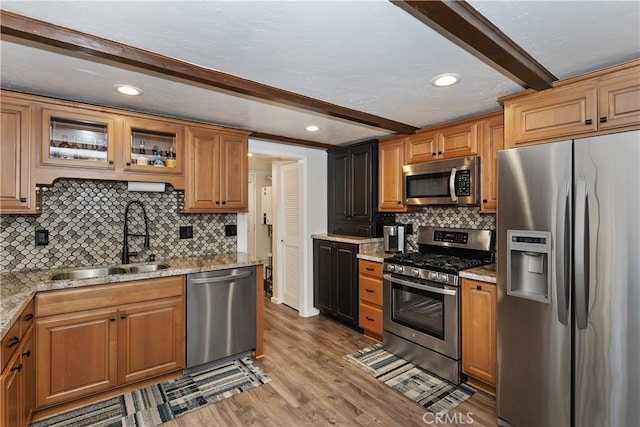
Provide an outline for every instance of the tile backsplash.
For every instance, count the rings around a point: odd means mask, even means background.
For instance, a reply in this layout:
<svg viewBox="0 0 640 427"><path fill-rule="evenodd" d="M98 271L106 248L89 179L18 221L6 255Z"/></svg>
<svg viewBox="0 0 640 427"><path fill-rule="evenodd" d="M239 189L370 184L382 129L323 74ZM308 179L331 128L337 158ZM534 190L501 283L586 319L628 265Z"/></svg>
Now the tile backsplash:
<svg viewBox="0 0 640 427"><path fill-rule="evenodd" d="M396 214L396 223L403 224L413 224L414 233L406 237L409 244L409 250L413 250L416 246L417 230L418 226L429 226L453 228L486 229L491 230L495 230L496 226L495 214L486 214L480 213L480 207L429 206L423 208L418 212Z"/></svg>
<svg viewBox="0 0 640 427"><path fill-rule="evenodd" d="M164 193L128 192L126 182L71 180L59 180L53 186L44 188L42 214L37 216L29 215L0 215L0 270L4 272L37 269L47 269L112 264L120 264L124 229L124 212L129 201L137 200L143 203L148 216L150 247L142 250L143 237L129 237L129 246L131 251L141 250L140 256L132 258L130 262L143 262L153 253L158 260L180 256L196 256L237 251L237 241L235 236L225 238L225 225L237 223L237 214L180 214L177 209L180 193L168 185ZM129 233L144 233L141 208L133 204L129 211ZM34 237L35 229L47 229L49 233L49 244L45 246L35 246ZM193 239L179 239L179 226L193 226Z"/></svg>

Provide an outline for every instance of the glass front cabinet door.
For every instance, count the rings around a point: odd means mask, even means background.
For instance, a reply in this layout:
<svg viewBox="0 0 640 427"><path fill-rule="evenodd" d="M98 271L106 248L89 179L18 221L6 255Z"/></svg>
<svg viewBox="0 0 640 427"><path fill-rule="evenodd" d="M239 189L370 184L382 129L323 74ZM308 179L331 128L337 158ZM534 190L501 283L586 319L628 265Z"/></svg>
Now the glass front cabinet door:
<svg viewBox="0 0 640 427"><path fill-rule="evenodd" d="M71 109L43 109L43 116L41 158L41 163L45 165L58 165L87 168L114 169L114 157L115 125L113 117L92 112L82 112Z"/></svg>
<svg viewBox="0 0 640 427"><path fill-rule="evenodd" d="M125 141L124 147L125 170L145 173L180 174L184 163L183 146L183 134L184 130L181 125L145 119L127 119L125 123Z"/></svg>

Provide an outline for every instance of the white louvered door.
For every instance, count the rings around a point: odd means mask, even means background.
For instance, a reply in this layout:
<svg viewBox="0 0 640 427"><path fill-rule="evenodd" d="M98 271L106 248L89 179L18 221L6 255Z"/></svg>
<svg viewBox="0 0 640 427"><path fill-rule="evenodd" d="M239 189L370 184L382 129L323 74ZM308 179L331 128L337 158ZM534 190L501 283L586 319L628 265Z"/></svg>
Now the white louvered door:
<svg viewBox="0 0 640 427"><path fill-rule="evenodd" d="M283 223L282 228L282 243L281 247L283 256L283 303L297 310L299 309L299 302L302 270L301 263L301 246L300 237L301 221L300 217L301 197L300 187L301 169L300 163L295 162L281 166L282 212Z"/></svg>

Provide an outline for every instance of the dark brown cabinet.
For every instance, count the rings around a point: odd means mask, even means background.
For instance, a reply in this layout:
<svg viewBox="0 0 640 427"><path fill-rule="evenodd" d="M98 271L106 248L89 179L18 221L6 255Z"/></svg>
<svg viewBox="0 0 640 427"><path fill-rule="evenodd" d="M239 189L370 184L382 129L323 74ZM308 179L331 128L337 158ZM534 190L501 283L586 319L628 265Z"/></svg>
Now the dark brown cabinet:
<svg viewBox="0 0 640 427"><path fill-rule="evenodd" d="M329 233L371 237L376 236L375 217L378 200L378 141L374 140L330 152L328 156L328 219Z"/></svg>
<svg viewBox="0 0 640 427"><path fill-rule="evenodd" d="M350 326L356 327L358 323L358 266L357 261L358 245L319 239L314 239L314 303L321 313L334 318Z"/></svg>

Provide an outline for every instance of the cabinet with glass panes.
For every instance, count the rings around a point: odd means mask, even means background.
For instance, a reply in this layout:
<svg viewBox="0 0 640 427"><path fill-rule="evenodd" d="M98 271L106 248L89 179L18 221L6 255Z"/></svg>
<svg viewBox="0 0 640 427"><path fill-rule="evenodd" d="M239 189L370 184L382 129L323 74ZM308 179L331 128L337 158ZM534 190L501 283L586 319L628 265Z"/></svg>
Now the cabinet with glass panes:
<svg viewBox="0 0 640 427"><path fill-rule="evenodd" d="M142 172L173 173L181 173L183 160L183 130L182 126L168 122L140 119L127 119L125 123L125 138L129 137L125 149L125 170Z"/></svg>
<svg viewBox="0 0 640 427"><path fill-rule="evenodd" d="M92 112L86 113L70 110L43 109L43 137L41 155L41 163L47 165L59 165L91 168L114 169L114 139L115 125L112 116Z"/></svg>

